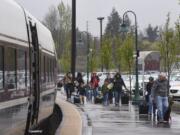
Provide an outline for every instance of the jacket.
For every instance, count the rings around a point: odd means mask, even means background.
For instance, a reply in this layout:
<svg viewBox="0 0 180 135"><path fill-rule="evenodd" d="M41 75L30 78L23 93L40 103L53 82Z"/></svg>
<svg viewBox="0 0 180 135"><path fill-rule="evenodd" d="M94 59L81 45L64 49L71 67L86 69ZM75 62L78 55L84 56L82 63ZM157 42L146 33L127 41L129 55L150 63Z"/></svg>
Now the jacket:
<svg viewBox="0 0 180 135"><path fill-rule="evenodd" d="M168 81L166 80L162 80L162 81L158 79L154 82L154 83L152 87L152 92L151 90L152 94L152 97L155 98L157 96L167 97L168 95L168 89L169 85L168 87Z"/></svg>

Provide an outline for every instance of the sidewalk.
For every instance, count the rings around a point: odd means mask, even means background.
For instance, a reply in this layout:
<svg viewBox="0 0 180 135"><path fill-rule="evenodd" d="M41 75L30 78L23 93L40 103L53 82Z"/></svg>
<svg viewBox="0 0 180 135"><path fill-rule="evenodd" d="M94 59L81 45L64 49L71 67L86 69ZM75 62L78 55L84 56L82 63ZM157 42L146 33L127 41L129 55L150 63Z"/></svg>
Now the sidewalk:
<svg viewBox="0 0 180 135"><path fill-rule="evenodd" d="M57 92L56 102L60 107L62 111L63 115L63 119L60 126L59 127L56 132L56 135L82 135L82 119L80 114L79 111L78 111L76 106L66 101L64 96L59 93L61 92Z"/></svg>
<svg viewBox="0 0 180 135"><path fill-rule="evenodd" d="M81 107L91 121L92 127L92 134L95 135L146 135L180 135L180 115L173 113L172 114L172 123L170 124L157 124L157 122L152 121L150 117L146 116L139 116L137 107L131 105L127 106L121 106L118 108L114 107L114 105L110 105L109 107L105 107L101 105L87 104L86 105Z"/></svg>

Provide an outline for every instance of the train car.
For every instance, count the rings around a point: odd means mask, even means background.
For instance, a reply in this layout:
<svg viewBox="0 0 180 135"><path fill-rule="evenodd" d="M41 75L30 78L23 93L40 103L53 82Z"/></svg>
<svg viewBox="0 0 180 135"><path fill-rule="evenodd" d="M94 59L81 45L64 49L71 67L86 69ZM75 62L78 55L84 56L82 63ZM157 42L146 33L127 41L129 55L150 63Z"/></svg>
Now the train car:
<svg viewBox="0 0 180 135"><path fill-rule="evenodd" d="M56 92L55 90L56 58L56 54L53 40L50 31L39 21L21 6L13 0L1 0L0 5L0 72L0 135L26 135L30 134L34 132L33 130L36 125L48 117L52 114L55 101Z"/></svg>

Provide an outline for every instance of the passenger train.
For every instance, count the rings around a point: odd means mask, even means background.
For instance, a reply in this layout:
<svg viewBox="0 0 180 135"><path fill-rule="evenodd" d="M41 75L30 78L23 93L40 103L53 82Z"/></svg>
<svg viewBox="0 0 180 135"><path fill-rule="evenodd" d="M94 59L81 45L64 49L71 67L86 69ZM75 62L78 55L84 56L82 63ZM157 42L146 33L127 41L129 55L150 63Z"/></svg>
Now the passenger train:
<svg viewBox="0 0 180 135"><path fill-rule="evenodd" d="M34 128L39 123L50 116L52 114L54 106L56 93L55 89L56 59L56 54L54 44L51 33L45 26L21 6L13 0L1 0L0 3L0 135L28 135L32 133Z"/></svg>

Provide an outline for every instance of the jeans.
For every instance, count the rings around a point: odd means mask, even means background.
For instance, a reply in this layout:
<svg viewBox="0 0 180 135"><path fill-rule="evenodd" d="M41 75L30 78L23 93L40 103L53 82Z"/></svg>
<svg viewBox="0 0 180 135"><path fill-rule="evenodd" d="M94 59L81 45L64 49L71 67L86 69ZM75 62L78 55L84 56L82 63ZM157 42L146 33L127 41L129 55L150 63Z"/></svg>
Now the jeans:
<svg viewBox="0 0 180 135"><path fill-rule="evenodd" d="M169 105L168 101L168 97L165 97L157 96L157 106L158 112L159 120L164 120L164 116L167 110Z"/></svg>
<svg viewBox="0 0 180 135"><path fill-rule="evenodd" d="M86 91L87 100L90 101L92 101L92 97L93 93L92 95L92 90L90 89Z"/></svg>
<svg viewBox="0 0 180 135"><path fill-rule="evenodd" d="M94 90L93 88L93 93L94 99L98 96L98 92L96 87Z"/></svg>
<svg viewBox="0 0 180 135"><path fill-rule="evenodd" d="M115 91L115 105L119 105L119 101L121 97L121 92L119 91Z"/></svg>
<svg viewBox="0 0 180 135"><path fill-rule="evenodd" d="M109 92L105 93L103 97L104 105L108 105L109 103L109 93L107 93Z"/></svg>
<svg viewBox="0 0 180 135"><path fill-rule="evenodd" d="M148 101L148 114L152 114L153 105L152 100L152 99L151 95L147 95L149 96Z"/></svg>

